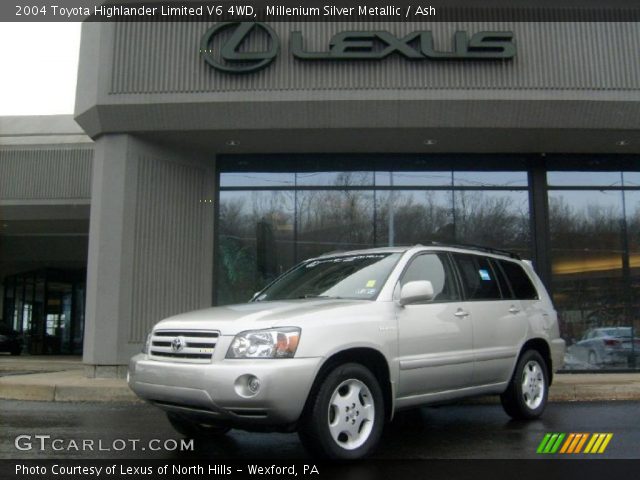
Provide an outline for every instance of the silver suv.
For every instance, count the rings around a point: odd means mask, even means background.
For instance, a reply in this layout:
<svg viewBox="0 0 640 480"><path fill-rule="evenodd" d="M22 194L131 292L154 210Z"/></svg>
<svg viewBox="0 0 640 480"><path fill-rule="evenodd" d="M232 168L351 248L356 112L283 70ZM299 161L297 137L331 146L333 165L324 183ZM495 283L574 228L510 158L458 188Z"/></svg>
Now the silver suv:
<svg viewBox="0 0 640 480"><path fill-rule="evenodd" d="M477 395L498 394L506 413L516 419L533 419L543 414L553 373L562 366L565 344L559 336L557 316L547 292L529 263L513 255L486 249L434 245L425 247L385 248L329 254L302 262L256 294L250 303L211 308L182 314L158 322L148 337L142 353L131 358L127 383L138 396L165 410L176 431L192 437L222 435L232 428L261 431L297 431L305 447L317 456L344 459L358 458L371 453L379 441L384 425L399 410Z"/></svg>

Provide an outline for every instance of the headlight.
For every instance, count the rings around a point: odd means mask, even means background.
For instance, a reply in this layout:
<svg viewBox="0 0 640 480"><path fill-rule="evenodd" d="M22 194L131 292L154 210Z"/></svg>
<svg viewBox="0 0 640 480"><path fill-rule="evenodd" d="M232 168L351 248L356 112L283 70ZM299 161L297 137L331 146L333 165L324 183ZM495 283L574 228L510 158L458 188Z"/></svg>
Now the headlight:
<svg viewBox="0 0 640 480"><path fill-rule="evenodd" d="M151 344L152 333L149 333L146 338L145 342L142 349L142 353L148 354L149 352L149 348Z"/></svg>
<svg viewBox="0 0 640 480"><path fill-rule="evenodd" d="M285 327L281 328L241 332L236 336L231 344L227 353L226 358L236 359L241 358L292 358L295 354L299 342L300 334L300 329L296 327Z"/></svg>

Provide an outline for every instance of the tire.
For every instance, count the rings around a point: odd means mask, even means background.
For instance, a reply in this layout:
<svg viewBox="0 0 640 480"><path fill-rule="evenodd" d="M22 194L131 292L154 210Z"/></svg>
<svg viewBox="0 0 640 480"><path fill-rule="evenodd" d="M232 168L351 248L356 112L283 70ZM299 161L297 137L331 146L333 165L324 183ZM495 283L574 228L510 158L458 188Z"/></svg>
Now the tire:
<svg viewBox="0 0 640 480"><path fill-rule="evenodd" d="M598 365L597 356L596 352L592 350L590 350L588 356L588 364L591 365L596 366Z"/></svg>
<svg viewBox="0 0 640 480"><path fill-rule="evenodd" d="M179 433L189 438L199 438L204 439L224 435L231 430L231 428L223 425L207 424L195 422L177 414L168 412L167 417L173 428Z"/></svg>
<svg viewBox="0 0 640 480"><path fill-rule="evenodd" d="M320 458L337 459L355 459L367 456L374 450L381 437L385 418L385 409L382 391L378 381L368 368L356 363L348 363L338 366L328 373L309 401L301 419L298 431L299 436L305 448L313 455Z"/></svg>
<svg viewBox="0 0 640 480"><path fill-rule="evenodd" d="M540 354L535 350L526 350L521 354L510 382L506 390L500 397L503 408L510 417L517 420L529 420L537 418L543 413L547 403L549 386L547 367L546 363Z"/></svg>
<svg viewBox="0 0 640 480"><path fill-rule="evenodd" d="M21 349L19 348L12 350L10 353L11 356L19 356L21 353Z"/></svg>

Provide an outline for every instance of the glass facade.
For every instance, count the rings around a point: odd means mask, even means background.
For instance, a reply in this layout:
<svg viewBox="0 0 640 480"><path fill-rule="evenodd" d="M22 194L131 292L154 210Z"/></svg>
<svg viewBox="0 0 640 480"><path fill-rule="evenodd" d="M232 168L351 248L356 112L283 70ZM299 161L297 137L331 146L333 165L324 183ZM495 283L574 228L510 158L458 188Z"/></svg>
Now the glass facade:
<svg viewBox="0 0 640 480"><path fill-rule="evenodd" d="M640 193L635 172L548 172L549 223L552 270L552 289L554 302L559 313L563 336L568 343L567 369L616 369L635 368L640 356L640 340L637 332L640 327L639 275L640 259L638 253L640 210Z"/></svg>
<svg viewBox="0 0 640 480"><path fill-rule="evenodd" d="M640 256L640 174L637 159L528 158L503 156L378 157L362 158L356 156L339 158L302 156L229 156L219 160L219 198L217 209L216 277L215 302L220 305L247 301L254 293L301 260L332 251L433 242L480 245L510 250L531 259L550 290L559 314L562 335L567 342L566 369L600 370L634 368L640 353ZM532 199L542 194L542 207ZM536 174L545 181L532 182Z"/></svg>
<svg viewBox="0 0 640 480"><path fill-rule="evenodd" d="M81 354L83 346L85 301L85 285L86 271L68 271L48 269L43 269L5 277L4 281L3 316L6 327L19 333L23 340L23 349L31 354Z"/></svg>
<svg viewBox="0 0 640 480"><path fill-rule="evenodd" d="M368 169L360 168L347 159L342 163L279 158L264 162L259 159L241 157L227 160L220 170L217 227L217 304L226 304L246 301L259 289L301 260L335 250L351 250L390 245L410 245L429 242L472 243L510 249L530 257L530 227L528 175L524 169L516 171L500 170L477 172L467 169L455 170L439 165L433 171L425 170L422 160L399 159L402 169L393 170L383 161L378 169L365 160ZM266 165L278 170L264 171Z"/></svg>

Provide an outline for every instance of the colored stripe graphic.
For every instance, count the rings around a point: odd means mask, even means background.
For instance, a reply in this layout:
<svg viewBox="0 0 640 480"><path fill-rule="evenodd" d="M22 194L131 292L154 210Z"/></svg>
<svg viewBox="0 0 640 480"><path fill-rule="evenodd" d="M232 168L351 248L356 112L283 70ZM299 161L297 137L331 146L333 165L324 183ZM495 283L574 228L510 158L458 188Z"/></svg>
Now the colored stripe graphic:
<svg viewBox="0 0 640 480"><path fill-rule="evenodd" d="M538 454L543 453L547 443L551 437L551 433L547 433L539 445L537 449L537 452Z"/></svg>
<svg viewBox="0 0 640 480"><path fill-rule="evenodd" d="M566 435L565 433L547 433L539 445L537 449L537 453L552 454L556 453L561 446L562 442Z"/></svg>
<svg viewBox="0 0 640 480"><path fill-rule="evenodd" d="M582 438L582 434L578 433L576 433L571 444L569 446L566 453L570 454L574 453L575 450L578 444L581 440Z"/></svg>
<svg viewBox="0 0 640 480"><path fill-rule="evenodd" d="M585 449L585 453L591 453L591 450L596 442L599 436L599 434L593 434L590 440Z"/></svg>
<svg viewBox="0 0 640 480"><path fill-rule="evenodd" d="M560 451L561 454L566 453L569 447L573 441L576 435L575 433L570 433Z"/></svg>
<svg viewBox="0 0 640 480"><path fill-rule="evenodd" d="M581 452L584 445L590 434L584 433L580 435L582 436L574 452L573 453L577 454Z"/></svg>
<svg viewBox="0 0 640 480"><path fill-rule="evenodd" d="M604 452L607 447L613 436L613 434L612 433L608 433L607 432L606 437L599 450L597 453L601 454L604 453Z"/></svg>
<svg viewBox="0 0 640 480"><path fill-rule="evenodd" d="M547 433L542 440L537 448L536 452L540 454L578 454L582 453L589 454L599 454L604 453L613 436L613 433L571 433L567 434L563 433Z"/></svg>
<svg viewBox="0 0 640 480"><path fill-rule="evenodd" d="M557 452L561 445L562 441L565 437L565 433L560 433L555 443L551 449L549 453L554 454Z"/></svg>
<svg viewBox="0 0 640 480"><path fill-rule="evenodd" d="M595 433L587 446L584 453L599 454L604 452L611 439L614 434L608 433Z"/></svg>

